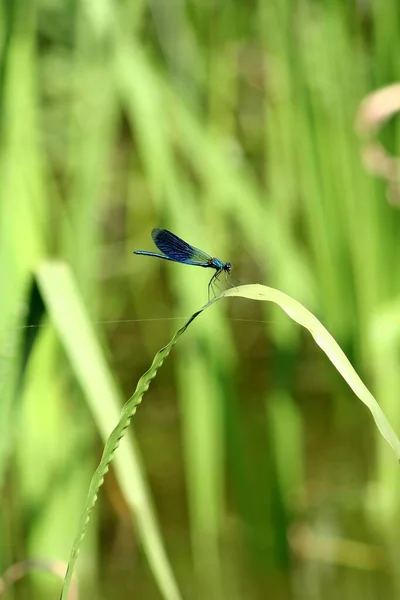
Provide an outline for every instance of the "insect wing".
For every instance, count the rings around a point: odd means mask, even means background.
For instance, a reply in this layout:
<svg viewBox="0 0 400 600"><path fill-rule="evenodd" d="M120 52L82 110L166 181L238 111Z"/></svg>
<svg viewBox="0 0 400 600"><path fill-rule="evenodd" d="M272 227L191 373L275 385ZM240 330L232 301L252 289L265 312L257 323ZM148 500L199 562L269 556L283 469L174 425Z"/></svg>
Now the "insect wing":
<svg viewBox="0 0 400 600"><path fill-rule="evenodd" d="M152 237L154 242L158 249L162 252L169 258L174 261L192 265L207 266L212 259L211 256L199 249L192 246L168 230L156 228L152 230Z"/></svg>

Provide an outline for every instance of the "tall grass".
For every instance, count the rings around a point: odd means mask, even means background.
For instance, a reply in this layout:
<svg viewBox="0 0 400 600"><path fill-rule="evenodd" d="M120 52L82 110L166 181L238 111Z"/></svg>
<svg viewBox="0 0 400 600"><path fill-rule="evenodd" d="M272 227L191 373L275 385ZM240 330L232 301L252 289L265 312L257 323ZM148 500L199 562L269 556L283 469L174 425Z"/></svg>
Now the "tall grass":
<svg viewBox="0 0 400 600"><path fill-rule="evenodd" d="M206 301L207 272L132 256L132 249L149 247L151 226L167 226L192 243L232 262L240 283L263 281L292 295L317 314L376 392L395 429L398 422L397 330L399 231L398 208L387 203L384 186L363 169L353 121L360 101L371 89L396 81L398 70L398 4L393 0L362 3L260 0L249 3L129 2L26 3L16 0L0 4L0 479L2 483L1 568L28 556L67 557L90 477L99 454L99 423L90 418L92 398L48 321L42 322L28 366L24 364L32 275L45 258L56 256L69 262L105 353L104 371L119 380L124 397L175 326L174 322L140 320L186 317ZM228 308L215 306L185 340L137 416L135 432L164 537L168 561L184 597L336 598L399 593L396 571L397 471L359 404L351 402L332 370L277 311L238 303ZM109 484L81 564L81 580L88 598L98 596L92 582L97 581L105 596L158 598L154 579L136 553L147 533L130 528L134 510L115 483ZM382 546L390 560L363 573L348 556L339 570L333 548L325 564L317 558L326 538L338 547L349 540ZM29 597L54 597L54 587L34 579ZM390 127L386 135L396 153L396 130ZM318 542L307 551L307 532Z"/></svg>

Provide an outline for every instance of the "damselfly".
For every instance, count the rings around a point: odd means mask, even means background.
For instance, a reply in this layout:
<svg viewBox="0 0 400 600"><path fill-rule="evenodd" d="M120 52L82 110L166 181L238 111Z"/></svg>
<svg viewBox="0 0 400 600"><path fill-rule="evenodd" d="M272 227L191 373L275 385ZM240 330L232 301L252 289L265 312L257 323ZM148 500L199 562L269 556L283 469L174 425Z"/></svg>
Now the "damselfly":
<svg viewBox="0 0 400 600"><path fill-rule="evenodd" d="M171 232L165 229L156 228L152 230L152 237L155 244L162 253L142 250L135 250L134 254L151 256L184 264L215 269L215 272L209 282L208 287L208 298L210 298L210 292L213 288L213 284L217 281L221 273L225 272L226 276L230 274L232 269L232 264L229 262L224 262L189 244Z"/></svg>

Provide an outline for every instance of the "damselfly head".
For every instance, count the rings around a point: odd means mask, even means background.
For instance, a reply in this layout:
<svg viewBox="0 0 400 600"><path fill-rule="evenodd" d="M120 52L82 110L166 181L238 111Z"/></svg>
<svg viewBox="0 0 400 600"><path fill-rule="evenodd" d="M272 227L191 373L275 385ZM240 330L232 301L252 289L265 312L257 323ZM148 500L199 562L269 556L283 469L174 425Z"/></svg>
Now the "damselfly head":
<svg viewBox="0 0 400 600"><path fill-rule="evenodd" d="M232 269L232 264L229 262L228 262L223 266L223 270L227 272L228 274L231 273Z"/></svg>

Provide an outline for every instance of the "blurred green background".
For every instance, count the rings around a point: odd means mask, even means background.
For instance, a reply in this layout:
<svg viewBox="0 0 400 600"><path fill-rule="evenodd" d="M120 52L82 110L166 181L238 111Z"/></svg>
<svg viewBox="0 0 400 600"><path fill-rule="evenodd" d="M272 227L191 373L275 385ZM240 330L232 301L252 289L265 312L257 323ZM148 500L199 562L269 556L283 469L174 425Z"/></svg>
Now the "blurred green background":
<svg viewBox="0 0 400 600"><path fill-rule="evenodd" d="M100 458L105 436L116 423L118 412L157 351L207 298L208 271L132 255L133 248L153 250L151 227L167 227L191 243L233 264L233 275L243 283L259 282L279 288L313 311L334 336L378 400L396 431L400 433L400 213L386 198L386 184L365 171L354 124L359 104L370 91L395 82L399 71L400 5L396 0L334 1L298 0L69 0L11 0L0 4L0 571L24 559L67 560L92 473ZM218 303L201 315L179 342L152 385L130 426L122 467L108 473L78 563L80 598L204 599L363 600L399 598L399 468L390 449L380 439L371 418L309 336L276 308L232 298ZM35 573L16 583L4 597L17 599L58 598L61 581L48 574ZM65 260L77 284L72 294L50 277L47 294L33 286L34 274L50 258ZM96 332L100 356L80 338L84 327L75 317L73 297L84 303L87 326ZM391 121L380 136L393 155L399 145L397 124ZM51 312L52 297L61 306L64 334L41 311Z"/></svg>

